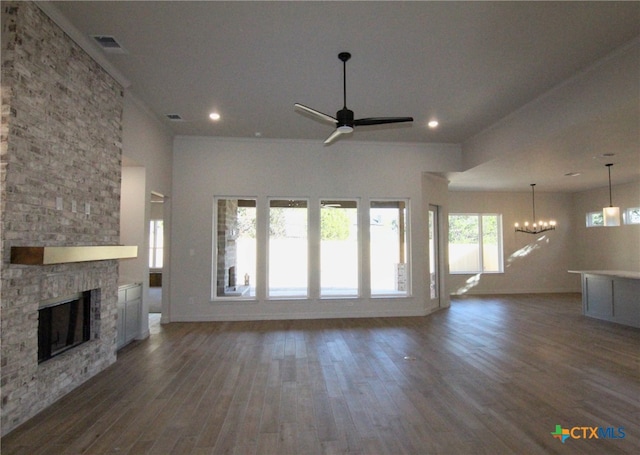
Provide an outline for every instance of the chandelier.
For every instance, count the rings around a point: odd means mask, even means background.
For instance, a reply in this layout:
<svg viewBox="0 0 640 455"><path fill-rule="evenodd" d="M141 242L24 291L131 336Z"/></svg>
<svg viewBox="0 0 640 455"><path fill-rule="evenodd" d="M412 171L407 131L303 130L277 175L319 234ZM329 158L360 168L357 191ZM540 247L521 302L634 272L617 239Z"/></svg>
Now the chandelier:
<svg viewBox="0 0 640 455"><path fill-rule="evenodd" d="M534 188L536 184L530 184L532 192L533 222L531 226L527 220L522 227L519 223L515 223L515 232L521 232L531 234L537 234L551 230L555 230L556 224L555 220L546 221L540 220L536 222L535 205L535 195Z"/></svg>

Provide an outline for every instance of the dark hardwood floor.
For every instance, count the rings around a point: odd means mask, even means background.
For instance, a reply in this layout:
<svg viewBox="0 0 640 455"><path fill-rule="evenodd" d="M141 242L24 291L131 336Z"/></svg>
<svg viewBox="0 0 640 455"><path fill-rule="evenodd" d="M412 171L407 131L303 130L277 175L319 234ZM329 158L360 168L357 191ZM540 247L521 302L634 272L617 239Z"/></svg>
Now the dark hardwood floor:
<svg viewBox="0 0 640 455"><path fill-rule="evenodd" d="M335 320L204 323L175 323L153 328L151 337L121 350L117 363L2 439L2 454L325 454L640 454L640 330L582 317L578 293L454 298L450 308L422 318L380 318ZM585 440L581 429L563 443L552 435L558 425L567 430L573 427L603 427L602 438Z"/></svg>

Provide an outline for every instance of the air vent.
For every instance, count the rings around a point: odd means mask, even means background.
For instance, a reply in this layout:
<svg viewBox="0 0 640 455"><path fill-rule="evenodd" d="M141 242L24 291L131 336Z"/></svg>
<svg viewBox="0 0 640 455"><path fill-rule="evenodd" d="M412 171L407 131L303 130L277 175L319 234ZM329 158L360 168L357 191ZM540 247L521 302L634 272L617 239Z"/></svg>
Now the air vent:
<svg viewBox="0 0 640 455"><path fill-rule="evenodd" d="M93 35L92 37L105 52L110 53L114 53L123 54L127 53L113 36L103 35Z"/></svg>
<svg viewBox="0 0 640 455"><path fill-rule="evenodd" d="M169 120L176 121L183 121L183 118L178 114L166 114L166 116Z"/></svg>

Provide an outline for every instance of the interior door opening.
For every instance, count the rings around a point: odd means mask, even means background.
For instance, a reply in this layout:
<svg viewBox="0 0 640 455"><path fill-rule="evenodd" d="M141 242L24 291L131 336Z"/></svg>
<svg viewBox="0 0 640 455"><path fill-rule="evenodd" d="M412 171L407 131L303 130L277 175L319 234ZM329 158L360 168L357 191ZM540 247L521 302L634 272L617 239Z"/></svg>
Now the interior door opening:
<svg viewBox="0 0 640 455"><path fill-rule="evenodd" d="M149 314L161 314L162 310L162 291L164 256L164 196L156 192L152 192L151 197L151 204L149 230Z"/></svg>

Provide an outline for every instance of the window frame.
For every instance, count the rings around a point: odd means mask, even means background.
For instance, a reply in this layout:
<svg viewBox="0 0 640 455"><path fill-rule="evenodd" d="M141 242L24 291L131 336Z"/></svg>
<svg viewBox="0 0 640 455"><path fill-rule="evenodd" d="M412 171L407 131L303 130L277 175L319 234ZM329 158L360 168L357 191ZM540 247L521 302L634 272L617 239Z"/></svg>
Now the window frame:
<svg viewBox="0 0 640 455"><path fill-rule="evenodd" d="M318 280L319 296L321 300L342 299L356 299L361 297L362 293L362 281L361 277L362 265L362 235L361 214L362 206L360 198L352 197L318 197L319 211L319 227L318 231L319 271ZM346 202L355 203L356 215L356 272L356 292L349 294L323 294L322 253L322 211L324 202Z"/></svg>
<svg viewBox="0 0 640 455"><path fill-rule="evenodd" d="M598 227L604 227L604 218L602 210L598 210L600 211L595 211L587 212L585 216L585 224L587 228ZM598 223L594 222L594 218L599 215L601 219L602 220Z"/></svg>
<svg viewBox="0 0 640 455"><path fill-rule="evenodd" d="M149 223L150 234L149 243L149 271L161 271L164 266L164 219L151 219ZM158 225L162 222L162 238L158 247ZM160 258L162 265L158 267L158 251L160 251Z"/></svg>
<svg viewBox="0 0 640 455"><path fill-rule="evenodd" d="M622 219L623 217L623 224L628 225L635 225L640 224L640 219L639 217L637 221L633 221L633 217L632 212L636 211L640 212L640 207L631 207L624 209Z"/></svg>
<svg viewBox="0 0 640 455"><path fill-rule="evenodd" d="M265 298L270 301L285 300L307 300L311 299L311 291L310 287L312 282L310 261L311 257L311 201L309 197L268 197L266 203L266 243L265 247L266 251L266 262L265 266L266 272L266 280L265 285L266 289ZM270 235L272 201L304 201L306 204L306 237L306 293L297 295L271 295L271 233Z"/></svg>
<svg viewBox="0 0 640 455"><path fill-rule="evenodd" d="M368 278L369 282L369 287L368 291L371 298L375 299L382 298L408 298L412 297L412 286L411 235L411 198L393 198L385 197L383 198L368 198L367 219L369 232L367 249L369 250ZM406 283L406 290L393 292L374 292L373 282L372 265L373 256L372 251L373 242L371 233L372 221L372 204L377 203L383 204L388 203L397 203L401 202L405 204L404 236L404 248L405 264L404 271ZM394 277L397 283L398 278Z"/></svg>
<svg viewBox="0 0 640 455"><path fill-rule="evenodd" d="M258 277L258 244L259 240L256 232L256 244L254 254L254 259L256 263L256 269L254 272L254 276L250 278L253 282L254 293L236 295L232 294L218 295L218 230L219 200L249 200L255 202L256 218L256 231L258 221L258 197L254 196L237 196L221 195L219 196L214 196L213 204L212 231L212 248L211 301L218 301L234 302L241 301L256 301L257 298L259 282ZM241 277L237 277L238 281L244 279Z"/></svg>
<svg viewBox="0 0 640 455"><path fill-rule="evenodd" d="M474 216L478 217L478 245L478 262L479 270L457 271L451 271L451 259L449 253L449 273L453 275L486 274L504 274L504 244L503 217L501 213L491 212L472 212L468 213L462 212L450 212L447 221L450 226L450 216ZM486 271L484 263L484 238L482 218L486 216L497 216L498 256L498 271ZM451 242L449 237L448 244L450 249Z"/></svg>
<svg viewBox="0 0 640 455"><path fill-rule="evenodd" d="M413 298L412 275L411 223L412 219L411 197L401 197L362 198L354 196L340 197L308 197L240 196L239 195L213 195L212 208L211 283L210 302L230 304L245 301L311 301L348 300L388 298ZM223 286L229 278L226 274L222 280L218 275L218 267L238 266L231 257L218 258L220 245L227 245L226 240L220 240L218 230L226 236L230 228L226 224L218 226L221 200L241 201L246 200L253 202L255 230L255 276L251 276L252 290L247 294L219 294L218 279ZM353 241L355 236L357 260L352 261L353 254L349 254L349 263L356 267L357 290L352 289L352 276L344 282L345 293L323 293L322 268L322 235L323 203L341 201L353 204L355 211L355 220L351 212L348 216L351 230L347 238ZM396 238L383 258L395 260L402 261L404 255L404 267L394 266L395 275L390 278L384 269L377 280L385 285L376 287L372 284L376 278L372 274L372 209L376 208L385 208L385 204L396 204L387 206L399 210L404 203L403 214L384 216L384 227L389 231L385 235L390 242L395 231ZM289 269L284 268L279 282L271 282L273 270L272 256L276 251L272 240L283 236L287 238L304 238L306 244L305 283L306 289L295 286L297 280L302 284L302 274L292 275L289 289L286 283L289 271L301 271L301 264L293 257ZM307 226L302 226L302 218L293 219L292 230L277 229L272 236L272 209L276 207L273 201L292 202L299 201L306 212L304 220ZM243 270L237 270L236 286L242 286ZM334 289L340 289L342 282L333 280ZM398 234L403 222L404 235L401 240ZM300 289L305 293L295 293L287 291ZM402 244L402 252L392 252ZM287 247L279 252L290 251ZM290 258L286 252L282 257ZM351 245L346 245L351 253ZM229 247L225 247L225 256Z"/></svg>

